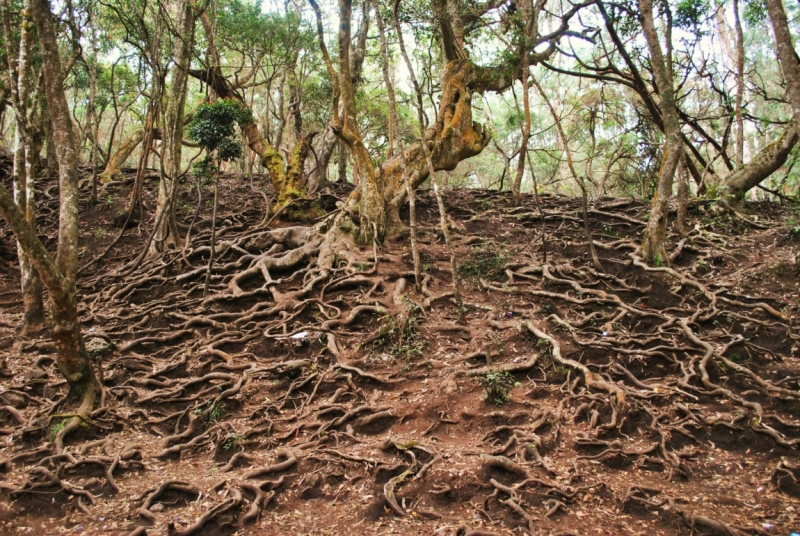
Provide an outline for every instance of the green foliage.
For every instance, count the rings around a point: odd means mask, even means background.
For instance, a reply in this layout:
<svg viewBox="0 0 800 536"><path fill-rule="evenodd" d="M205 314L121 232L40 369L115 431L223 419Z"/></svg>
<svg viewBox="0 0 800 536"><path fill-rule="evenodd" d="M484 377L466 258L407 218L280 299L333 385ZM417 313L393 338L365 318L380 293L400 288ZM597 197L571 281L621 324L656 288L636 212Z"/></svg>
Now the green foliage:
<svg viewBox="0 0 800 536"><path fill-rule="evenodd" d="M225 450L231 450L235 449L240 445L242 440L242 436L236 433L227 436L223 442L221 447Z"/></svg>
<svg viewBox="0 0 800 536"><path fill-rule="evenodd" d="M382 324L378 331L377 335L370 345L383 350L393 358L398 358L408 361L412 361L422 356L427 343L422 339L419 330L422 314L420 307L410 300L404 299L404 312L397 316L386 315L382 320Z"/></svg>
<svg viewBox="0 0 800 536"><path fill-rule="evenodd" d="M705 18L710 13L712 13L706 0L680 0L675 11L674 20L675 26L679 28L698 31L697 27Z"/></svg>
<svg viewBox="0 0 800 536"><path fill-rule="evenodd" d="M200 105L187 126L187 134L190 140L197 142L210 153L216 152L216 158L220 161L229 161L240 157L242 153L241 143L236 134L236 124L250 124L254 121L251 111L237 99L220 99L213 102Z"/></svg>
<svg viewBox="0 0 800 536"><path fill-rule="evenodd" d="M68 419L62 419L53 423L49 426L47 434L50 441L54 441L57 436L67 425Z"/></svg>
<svg viewBox="0 0 800 536"><path fill-rule="evenodd" d="M756 27L762 27L767 19L767 15L766 0L749 0L745 3L744 14L744 19L749 26Z"/></svg>
<svg viewBox="0 0 800 536"><path fill-rule="evenodd" d="M509 399L511 390L521 385L519 382L516 382L512 375L507 371L496 371L490 372L479 378L479 382L484 389L484 399L499 406L504 405Z"/></svg>
<svg viewBox="0 0 800 536"><path fill-rule="evenodd" d="M470 255L461 261L458 267L459 276L463 279L473 281L481 279L492 281L502 281L505 277L505 266L514 254L504 247L491 244L485 247L479 247L473 250Z"/></svg>

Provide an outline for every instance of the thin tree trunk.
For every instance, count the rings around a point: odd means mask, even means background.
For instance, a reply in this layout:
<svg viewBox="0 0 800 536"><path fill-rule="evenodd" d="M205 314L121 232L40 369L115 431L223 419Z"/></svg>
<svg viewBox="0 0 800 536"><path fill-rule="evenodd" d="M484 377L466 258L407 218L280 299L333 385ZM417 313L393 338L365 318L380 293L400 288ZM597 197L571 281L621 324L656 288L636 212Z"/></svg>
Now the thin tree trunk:
<svg viewBox="0 0 800 536"><path fill-rule="evenodd" d="M96 112L97 78L97 58L99 51L97 39L97 28L93 19L93 13L96 8L96 4L90 4L88 10L88 25L90 28L90 45L91 51L90 60L86 62L86 66L89 72L89 97L87 119L87 129L89 129L92 140L89 159L91 168L91 206L97 205L97 163L98 149L97 144L99 129L99 119Z"/></svg>
<svg viewBox="0 0 800 536"><path fill-rule="evenodd" d="M733 0L733 9L734 15L736 43L736 90L734 106L734 110L736 126L735 151L736 151L735 159L737 168L744 166L744 125L742 109L745 82L744 65L745 60L744 37L740 17L739 0Z"/></svg>
<svg viewBox="0 0 800 536"><path fill-rule="evenodd" d="M676 173L678 177L677 206L677 223L679 234L684 237L687 233L686 226L686 220L689 196L689 182L685 164L686 154L679 163Z"/></svg>
<svg viewBox="0 0 800 536"><path fill-rule="evenodd" d="M588 220L588 196L584 178L576 172L567 139L560 121L555 109L541 86L536 79L531 74L531 80L545 102L549 110L554 121L565 152L566 157L569 170L580 189L582 205L581 203L585 235L588 243L588 247L593 263L598 270L604 270L597 254Z"/></svg>
<svg viewBox="0 0 800 536"><path fill-rule="evenodd" d="M415 287L418 293L422 291L421 263L417 235L416 195L407 172L407 164L405 160L405 153L402 141L398 136L396 141L402 162L402 177L406 187L409 206L410 237L415 280ZM380 48L382 60L382 72L386 86L389 103L389 132L397 132L399 121L397 112L395 88L390 72L391 68L388 51L388 46L384 24L377 0L375 0L376 18L380 36L381 44ZM393 150L393 142L390 135L390 146L389 151L390 157Z"/></svg>
<svg viewBox="0 0 800 536"><path fill-rule="evenodd" d="M659 95L661 99L661 112L664 125L665 141L656 190L641 247L641 254L646 262L656 265L668 265L669 259L665 247L669 202L671 197L675 172L683 152L679 120L672 80L669 58L664 56L654 21L652 0L639 0L640 12L639 16L650 54L651 62Z"/></svg>
<svg viewBox="0 0 800 536"><path fill-rule="evenodd" d="M31 95L32 84L30 59L32 43L29 14L23 11L19 43L18 58L14 58L12 46L8 48L8 67L10 91L15 112L16 123L13 160L14 194L17 205L22 211L28 224L36 231L36 205L35 196L36 162L33 137L34 129L32 122L38 95ZM38 332L44 323L44 310L41 281L26 251L18 245L18 251L23 310L22 334L26 335ZM4 37L8 43L13 43L10 15L7 4L3 1L2 8Z"/></svg>
<svg viewBox="0 0 800 536"><path fill-rule="evenodd" d="M528 75L529 77L529 57L526 31L521 37L520 52L522 59L522 63L521 70L522 74L521 78L523 93L523 115L522 134L517 165L516 174L512 186L513 199L514 205L519 205L521 201L521 186L524 175L525 166L531 127L531 118ZM530 1L522 2L522 12L526 22L526 30L532 26L528 23L532 17L532 5Z"/></svg>
<svg viewBox="0 0 800 536"><path fill-rule="evenodd" d="M464 319L464 310L460 290L458 267L455 251L450 235L445 207L442 196L441 188L428 147L424 140L426 132L424 118L422 91L414 72L413 66L406 51L402 31L399 21L397 8L398 4L396 2L394 12L394 24L399 46L413 85L416 96L416 104L420 133L421 147L433 186L440 215L440 225L449 255L452 275L452 283L454 295L458 309L459 321ZM409 195L413 192L409 187Z"/></svg>
<svg viewBox="0 0 800 536"><path fill-rule="evenodd" d="M157 227L150 248L150 254L155 255L167 249L178 247L180 239L173 208L173 203L182 165L182 145L184 126L184 113L188 84L188 72L194 40L194 16L189 0L178 0L176 28L173 73L166 106L163 129L162 172L158 187L156 214L163 214Z"/></svg>

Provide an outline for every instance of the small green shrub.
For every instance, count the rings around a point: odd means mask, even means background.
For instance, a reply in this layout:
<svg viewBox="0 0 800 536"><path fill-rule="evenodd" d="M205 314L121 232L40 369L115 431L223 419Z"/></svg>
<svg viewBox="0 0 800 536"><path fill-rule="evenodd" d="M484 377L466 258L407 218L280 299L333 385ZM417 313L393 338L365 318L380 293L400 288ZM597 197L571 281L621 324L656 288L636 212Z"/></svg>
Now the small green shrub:
<svg viewBox="0 0 800 536"><path fill-rule="evenodd" d="M427 343L422 339L419 329L422 313L420 306L408 299L404 299L404 310L400 315L394 316L388 315L382 318L382 323L375 338L369 345L383 350L393 358L398 358L408 361L412 361L422 356Z"/></svg>
<svg viewBox="0 0 800 536"><path fill-rule="evenodd" d="M475 282L481 279L492 281L502 281L506 278L505 267L509 260L513 257L513 253L506 248L494 245L489 245L488 247L475 249L464 259L459 263L458 270L459 275L462 279Z"/></svg>
<svg viewBox="0 0 800 536"><path fill-rule="evenodd" d="M511 390L521 385L520 383L515 381L512 375L507 371L497 371L495 372L490 372L479 378L480 383L484 389L484 399L499 406L504 405L509 399Z"/></svg>

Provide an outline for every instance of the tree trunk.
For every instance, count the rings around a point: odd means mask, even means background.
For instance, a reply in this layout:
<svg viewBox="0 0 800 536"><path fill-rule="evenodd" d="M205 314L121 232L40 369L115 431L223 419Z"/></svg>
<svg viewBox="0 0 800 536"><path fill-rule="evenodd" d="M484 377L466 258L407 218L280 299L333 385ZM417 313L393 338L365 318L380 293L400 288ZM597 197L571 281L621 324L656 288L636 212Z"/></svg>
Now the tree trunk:
<svg viewBox="0 0 800 536"><path fill-rule="evenodd" d="M722 181L721 186L723 190L721 195L728 203L735 204L743 200L746 192L755 187L777 170L786 162L791 151L798 142L798 136L795 126L790 125L775 142L768 145L756 154L748 163L728 174Z"/></svg>
<svg viewBox="0 0 800 536"><path fill-rule="evenodd" d="M734 111L736 127L735 142L735 160L738 167L742 167L744 163L744 125L742 109L745 81L744 64L745 58L743 30L740 17L739 0L733 0L733 7L735 27L736 46L736 90L734 106Z"/></svg>
<svg viewBox="0 0 800 536"><path fill-rule="evenodd" d="M25 219L35 232L36 226L36 208L35 195L36 163L33 122L35 114L37 95L32 93L33 84L30 57L32 42L30 14L29 10L23 10L21 17L18 59L13 57L13 47L8 47L7 54L10 92L15 112L16 124L14 141L13 170L14 197L17 205L24 214ZM18 246L21 289L23 300L23 313L22 334L26 335L38 332L44 323L44 310L41 281L25 251ZM7 4L3 2L2 9L4 37L8 43L12 43L11 17Z"/></svg>
<svg viewBox="0 0 800 536"><path fill-rule="evenodd" d="M684 158L680 160L677 171L678 179L679 180L677 196L677 221L678 231L681 236L687 235L686 224L686 220L689 196L690 193L689 184L685 163L686 156L684 154Z"/></svg>
<svg viewBox="0 0 800 536"><path fill-rule="evenodd" d="M656 190L641 247L641 254L645 261L656 266L669 264L669 259L665 247L669 202L672 195L673 180L678 163L683 153L679 119L673 88L671 62L663 53L654 21L652 0L639 0L640 12L639 17L648 47L658 92L661 99L661 113L664 126L665 141Z"/></svg>
<svg viewBox="0 0 800 536"><path fill-rule="evenodd" d="M27 253L18 244L18 255L20 267L20 279L23 302L23 311L22 334L27 335L38 332L42 328L44 321L44 308L41 281ZM35 169L29 165L31 157L30 145L22 142L23 135L19 126L15 133L15 151L13 168L15 201L25 215L25 219L35 232L36 226L36 208L34 196Z"/></svg>
<svg viewBox="0 0 800 536"><path fill-rule="evenodd" d="M184 126L184 112L188 83L188 72L194 40L194 26L195 20L189 0L177 0L177 18L175 27L179 35L175 37L174 64L172 79L169 91L164 120L161 181L159 180L156 210L158 225L149 249L152 256L167 249L177 247L180 238L173 210L174 198L182 163L181 154Z"/></svg>
<svg viewBox="0 0 800 536"><path fill-rule="evenodd" d="M121 168L136 148L144 139L145 129L139 129L123 142L116 151L109 158L104 170L99 176L100 181L105 184L114 181L122 180Z"/></svg>
<svg viewBox="0 0 800 536"><path fill-rule="evenodd" d="M60 208L57 252L55 265L50 267L49 257L30 226L25 225L29 239L20 244L26 249L49 291L51 308L50 315L51 333L57 348L58 366L68 383L73 394L82 396L84 400L83 409L88 404L90 410L99 385L81 335L78 319L76 291L76 278L78 266L78 211L79 207L78 172L78 163L68 105L64 90L59 49L53 22L54 18L47 0L31 0L31 11L38 30L40 52L45 81L45 91L53 128L52 130L59 170ZM56 273L58 277L44 277ZM20 235L18 225L15 234Z"/></svg>
<svg viewBox="0 0 800 536"><path fill-rule="evenodd" d="M389 142L388 153L390 159L394 152L394 141L392 133L398 131L399 120L397 111L395 85L390 73L392 69L388 52L388 42L382 16L380 12L378 0L374 0L376 12L376 20L379 31L382 72L387 91L389 106ZM416 197L407 173L403 173L403 181L407 192L409 208L409 219L411 250L415 277L415 287L418 293L422 291L421 263L417 235ZM402 158L403 153L402 139L398 136L396 142ZM400 219L398 207L397 214L392 216ZM407 169L407 165L404 161L402 169Z"/></svg>

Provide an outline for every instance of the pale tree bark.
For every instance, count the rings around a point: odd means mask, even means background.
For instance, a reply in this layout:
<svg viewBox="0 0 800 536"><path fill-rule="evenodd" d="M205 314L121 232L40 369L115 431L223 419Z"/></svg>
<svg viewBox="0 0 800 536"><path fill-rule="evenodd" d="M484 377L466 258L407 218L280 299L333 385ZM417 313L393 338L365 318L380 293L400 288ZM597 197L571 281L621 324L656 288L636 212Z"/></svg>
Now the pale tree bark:
<svg viewBox="0 0 800 536"><path fill-rule="evenodd" d="M158 187L156 214L157 227L150 248L150 254L155 255L167 249L177 248L180 238L173 208L175 194L182 167L182 146L184 126L184 113L188 84L188 72L191 60L191 53L194 41L195 18L189 0L178 0L175 7L177 16L175 23L176 33L173 37L175 41L174 62L171 84L169 88L162 132L162 172Z"/></svg>
<svg viewBox="0 0 800 536"><path fill-rule="evenodd" d="M78 160L67 100L65 95L53 15L47 0L31 0L31 12L39 33L39 48L45 80L45 92L52 121L53 138L59 170L60 205L57 254L54 262L5 188L0 185L0 212L13 231L21 247L26 251L48 290L50 301L50 328L57 352L57 366L69 384L71 394L80 398L80 405L76 412L79 416L72 419L60 433L60 437L79 426L91 411L100 388L95 372L81 336L77 308L76 279L78 264Z"/></svg>
<svg viewBox="0 0 800 536"><path fill-rule="evenodd" d="M736 91L734 105L734 111L736 127L735 148L735 159L737 167L743 166L744 162L744 126L742 106L743 102L745 80L744 73L744 66L745 56L743 31L740 17L739 0L733 0L734 27L736 40Z"/></svg>
<svg viewBox="0 0 800 536"><path fill-rule="evenodd" d="M36 202L35 197L36 167L36 156L34 144L36 102L38 101L30 59L32 44L32 23L29 5L25 5L20 16L18 60L14 56L13 47L7 47L9 89L16 120L13 163L14 191L15 201L25 215L25 221L36 231ZM23 301L23 313L22 334L27 335L37 332L43 327L45 316L41 281L26 251L18 246L21 290ZM12 44L11 17L6 0L2 4L3 29L6 43Z"/></svg>
<svg viewBox="0 0 800 536"><path fill-rule="evenodd" d="M665 139L661 164L657 181L657 186L641 247L641 254L646 262L656 265L666 265L670 262L665 247L669 202L672 195L674 175L683 152L678 111L676 106L670 58L664 55L654 21L652 0L639 0L639 17L650 54L651 63L660 100ZM668 27L665 33L670 34L671 30ZM672 48L667 42L668 51Z"/></svg>
<svg viewBox="0 0 800 536"><path fill-rule="evenodd" d="M348 149L336 134L333 128L333 121L319 138L314 148L315 159L309 159L306 165L307 171L307 179L306 186L308 194L314 194L325 186L328 168L334 149L338 149L339 156L338 167L339 176L338 181L344 183L346 174ZM364 60L366 56L366 49L370 20L368 8L364 7L355 47L351 53L351 71L353 75L355 90L360 86ZM392 144L392 134L390 125L390 147ZM343 112L340 107L339 113Z"/></svg>
<svg viewBox="0 0 800 536"><path fill-rule="evenodd" d="M96 107L97 85L97 63L99 51L97 28L93 18L93 13L96 8L96 4L89 4L88 23L90 30L91 60L85 62L89 75L89 87L90 85L87 121L87 127L91 133L90 165L92 170L91 183L92 190L91 199L92 207L97 203L97 160L99 153L98 141L99 135L100 117L98 117Z"/></svg>
<svg viewBox="0 0 800 536"><path fill-rule="evenodd" d="M776 54L786 82L785 98L792 109L792 118L790 124L776 141L765 146L746 164L736 169L725 177L721 183L726 201L733 205L742 200L745 193L767 178L785 163L791 151L798 142L800 129L800 68L783 6L780 0L768 0L767 6L776 43Z"/></svg>
<svg viewBox="0 0 800 536"><path fill-rule="evenodd" d="M436 174L430 151L425 141L426 131L424 120L424 113L422 91L414 72L413 66L406 51L402 30L399 23L398 10L398 3L394 5L394 24L400 50L410 76L416 96L416 104L420 133L420 138L423 156L432 182L440 216L440 225L450 259L453 291L458 310L459 320L463 320L464 310L461 295L457 261L454 247L451 240L445 207L443 200L440 181ZM407 177L407 172L404 171L408 193L413 197L413 190Z"/></svg>
<svg viewBox="0 0 800 536"><path fill-rule="evenodd" d="M382 72L387 91L389 106L389 127L390 134L389 139L388 158L392 157L395 142L397 144L402 163L402 178L406 188L408 198L411 251L415 277L415 288L420 293L422 288L421 263L417 235L416 196L407 172L407 166L402 139L398 136L395 141L392 133L397 132L399 123L394 83L390 72L391 68L385 28L378 1L374 0L375 9L381 44L380 49L382 60Z"/></svg>
<svg viewBox="0 0 800 536"><path fill-rule="evenodd" d="M527 59L527 54L523 54L523 66L522 85L523 93L522 97L523 103L523 116L522 133L516 171L512 186L512 192L514 204L519 205L521 201L521 188L522 180L524 176L526 157L528 150L528 143L530 135L531 127L530 98L529 93L529 67ZM523 43L526 38L523 37Z"/></svg>

